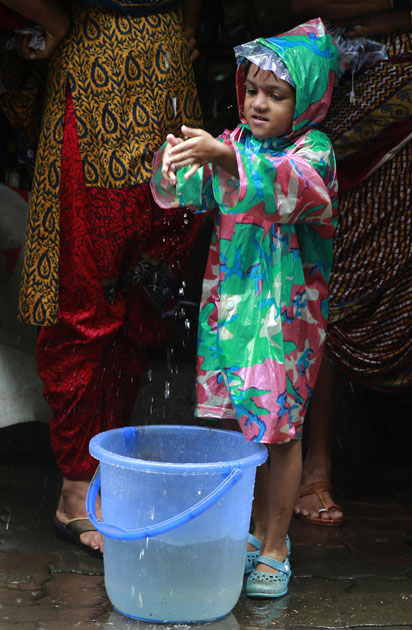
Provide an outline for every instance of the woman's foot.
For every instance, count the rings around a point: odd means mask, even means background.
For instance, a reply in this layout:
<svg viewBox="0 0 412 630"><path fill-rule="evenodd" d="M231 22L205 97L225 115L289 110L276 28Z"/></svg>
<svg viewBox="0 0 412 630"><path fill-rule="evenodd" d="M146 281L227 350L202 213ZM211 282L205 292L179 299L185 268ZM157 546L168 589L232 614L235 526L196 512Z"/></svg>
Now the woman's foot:
<svg viewBox="0 0 412 630"><path fill-rule="evenodd" d="M88 480L76 481L70 480L63 478L61 493L56 513L56 519L60 524L64 526L75 519L87 518L86 509L86 497L90 482ZM80 542L88 547L95 552L99 552L103 553L103 538L100 533L92 529L91 531L85 531L79 535ZM98 497L96 508L97 518L101 519L101 510L100 497Z"/></svg>
<svg viewBox="0 0 412 630"><path fill-rule="evenodd" d="M298 496L293 513L300 518L314 524L330 526L337 526L343 524L344 516L341 507L335 503L332 493L332 487L328 479L329 476L325 474L323 477L319 475L310 477L303 477Z"/></svg>

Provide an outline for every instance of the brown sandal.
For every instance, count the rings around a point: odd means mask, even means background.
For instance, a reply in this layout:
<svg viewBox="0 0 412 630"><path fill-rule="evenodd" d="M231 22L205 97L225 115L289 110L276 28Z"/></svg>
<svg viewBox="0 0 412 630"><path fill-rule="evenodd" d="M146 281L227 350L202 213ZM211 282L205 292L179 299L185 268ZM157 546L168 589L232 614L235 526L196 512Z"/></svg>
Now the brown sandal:
<svg viewBox="0 0 412 630"><path fill-rule="evenodd" d="M333 519L325 519L320 516L323 511L329 512L332 508L341 511L343 509L337 504L327 499L324 492L332 493L332 487L330 483L324 480L317 480L306 484L299 487L298 498L312 494L316 494L322 506L322 507L319 511L319 517L312 517L308 515L304 515L299 513L295 513L295 516L307 522L314 524L325 526L338 526L343 525L344 517Z"/></svg>
<svg viewBox="0 0 412 630"><path fill-rule="evenodd" d="M94 557L103 558L103 554L98 550L93 549L89 546L83 543L80 538L81 534L88 531L96 531L96 528L91 523L88 518L82 518L75 518L71 520L66 524L64 524L56 518L54 518L53 525L55 535L62 540L69 542L77 546L81 549Z"/></svg>

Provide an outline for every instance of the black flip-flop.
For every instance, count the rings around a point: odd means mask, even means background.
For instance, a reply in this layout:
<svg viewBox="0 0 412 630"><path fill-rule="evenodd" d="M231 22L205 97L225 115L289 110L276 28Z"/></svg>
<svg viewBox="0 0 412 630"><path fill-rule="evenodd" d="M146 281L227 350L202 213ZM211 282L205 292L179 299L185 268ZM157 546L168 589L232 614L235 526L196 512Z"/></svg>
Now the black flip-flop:
<svg viewBox="0 0 412 630"><path fill-rule="evenodd" d="M71 520L66 524L64 524L56 518L54 518L53 527L55 535L62 540L69 542L77 546L90 555L102 559L103 555L101 551L93 549L90 546L83 543L80 538L81 534L88 531L97 531L88 518L84 517L85 518L76 518Z"/></svg>

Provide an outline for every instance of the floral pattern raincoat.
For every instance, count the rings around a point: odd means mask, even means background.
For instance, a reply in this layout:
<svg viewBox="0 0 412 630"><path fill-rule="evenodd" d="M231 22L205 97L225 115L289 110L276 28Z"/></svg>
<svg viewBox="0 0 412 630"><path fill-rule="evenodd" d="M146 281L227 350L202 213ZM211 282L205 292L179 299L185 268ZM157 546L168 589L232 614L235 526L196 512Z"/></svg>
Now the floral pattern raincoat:
<svg viewBox="0 0 412 630"><path fill-rule="evenodd" d="M296 105L292 131L286 136L261 141L253 136L243 116L244 80L243 63L239 64L237 75L238 100L241 123L233 132L225 131L219 139L232 146L236 152L239 180L213 164L205 166L186 182L182 177L186 169L179 169L177 188L171 187L161 174L162 150L155 157L152 191L160 206L179 205L203 211L217 206L218 212L204 279L199 321L197 381L197 416L219 419L236 417L247 439L270 443L280 443L300 438L304 417L317 376L324 344L328 306L328 283L332 261L337 194L337 184L334 153L328 137L313 127L327 114L337 70L338 53L321 20L315 19L277 37L257 40L279 56L289 70L296 87Z"/></svg>

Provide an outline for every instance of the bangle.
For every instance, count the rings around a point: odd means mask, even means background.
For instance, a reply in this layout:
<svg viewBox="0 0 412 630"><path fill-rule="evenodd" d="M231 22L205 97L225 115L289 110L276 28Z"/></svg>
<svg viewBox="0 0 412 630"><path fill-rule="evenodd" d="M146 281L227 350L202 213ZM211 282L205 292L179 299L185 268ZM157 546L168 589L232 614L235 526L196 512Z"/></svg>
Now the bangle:
<svg viewBox="0 0 412 630"><path fill-rule="evenodd" d="M410 4L410 0L392 0L393 4L393 7L395 11L406 11L410 12L411 8Z"/></svg>
<svg viewBox="0 0 412 630"><path fill-rule="evenodd" d="M47 28L44 28L45 34L50 38L54 40L57 40L57 36L56 38Z"/></svg>

